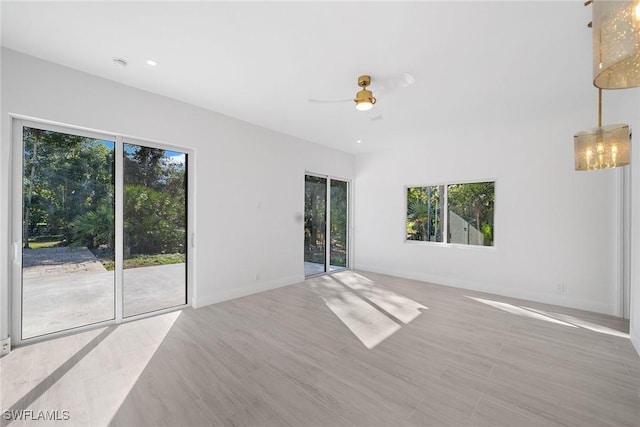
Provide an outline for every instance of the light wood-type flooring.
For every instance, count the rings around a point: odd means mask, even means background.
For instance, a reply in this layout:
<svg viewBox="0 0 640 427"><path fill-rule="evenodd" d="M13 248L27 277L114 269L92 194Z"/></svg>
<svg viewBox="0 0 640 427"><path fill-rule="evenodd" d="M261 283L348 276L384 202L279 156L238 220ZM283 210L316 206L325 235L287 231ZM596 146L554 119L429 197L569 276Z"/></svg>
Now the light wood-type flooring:
<svg viewBox="0 0 640 427"><path fill-rule="evenodd" d="M19 348L0 360L1 408L34 417L48 410L69 418L54 425L283 426L640 426L640 361L627 336L628 322L613 317L364 272L347 271L311 279L302 283L198 309L189 309L125 324L94 330ZM50 425L43 421L10 421L3 412L1 425Z"/></svg>

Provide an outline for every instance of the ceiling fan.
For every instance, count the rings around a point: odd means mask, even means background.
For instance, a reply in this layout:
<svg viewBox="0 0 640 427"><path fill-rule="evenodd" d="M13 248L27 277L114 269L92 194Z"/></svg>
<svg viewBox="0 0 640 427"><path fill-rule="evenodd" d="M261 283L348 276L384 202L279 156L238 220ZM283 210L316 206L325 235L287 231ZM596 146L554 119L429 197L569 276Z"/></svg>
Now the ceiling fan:
<svg viewBox="0 0 640 427"><path fill-rule="evenodd" d="M316 99L312 98L308 99L308 103L332 103L355 102L356 108L360 111L368 111L378 102L373 92L377 94L386 94L393 91L411 86L415 81L414 76L409 73L401 73L393 75L377 77L372 77L368 75L362 75L358 77L357 83L362 89L356 93L355 98L333 99ZM366 88L372 85L372 90Z"/></svg>

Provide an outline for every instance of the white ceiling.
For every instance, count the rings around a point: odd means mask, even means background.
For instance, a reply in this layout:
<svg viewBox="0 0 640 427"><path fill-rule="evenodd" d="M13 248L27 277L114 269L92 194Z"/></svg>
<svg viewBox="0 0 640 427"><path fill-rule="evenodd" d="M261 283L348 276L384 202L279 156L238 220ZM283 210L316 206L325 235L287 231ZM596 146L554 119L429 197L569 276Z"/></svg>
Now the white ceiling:
<svg viewBox="0 0 640 427"><path fill-rule="evenodd" d="M473 128L567 112L591 89L591 32L586 26L592 13L581 1L523 2L284 2L18 2L2 1L2 46L138 88L171 97L256 124L345 151L359 153L398 145L424 143L426 138L457 127ZM377 95L379 102L371 113L356 111L353 104L309 104L308 98L349 98L355 96L357 75L371 74L375 93L375 78L404 72L412 73L417 82L409 88ZM125 58L130 65L124 70L113 66L112 57ZM159 62L154 69L144 63L151 57ZM383 120L371 121L372 113L383 115Z"/></svg>

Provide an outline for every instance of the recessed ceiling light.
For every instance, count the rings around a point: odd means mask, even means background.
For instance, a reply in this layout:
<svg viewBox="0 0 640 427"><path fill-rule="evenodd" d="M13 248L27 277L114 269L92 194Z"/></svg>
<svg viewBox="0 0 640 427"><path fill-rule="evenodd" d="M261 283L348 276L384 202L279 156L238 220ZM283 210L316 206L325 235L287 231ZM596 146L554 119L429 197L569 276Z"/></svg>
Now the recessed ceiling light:
<svg viewBox="0 0 640 427"><path fill-rule="evenodd" d="M362 142L361 138L360 140L359 138L356 142L359 144L363 143Z"/></svg>
<svg viewBox="0 0 640 427"><path fill-rule="evenodd" d="M128 65L127 61L121 58L113 58L113 61L114 65L120 68L126 68L127 64Z"/></svg>
<svg viewBox="0 0 640 427"><path fill-rule="evenodd" d="M147 62L146 60L147 65L152 66L150 67L154 67L158 64L157 61L156 61L152 59L147 59Z"/></svg>

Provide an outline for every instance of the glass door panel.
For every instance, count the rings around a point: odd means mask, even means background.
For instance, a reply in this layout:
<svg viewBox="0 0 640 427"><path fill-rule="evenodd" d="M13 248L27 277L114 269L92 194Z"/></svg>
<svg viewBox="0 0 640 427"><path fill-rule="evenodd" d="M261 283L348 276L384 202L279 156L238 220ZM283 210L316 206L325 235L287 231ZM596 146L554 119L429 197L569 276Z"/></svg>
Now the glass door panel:
<svg viewBox="0 0 640 427"><path fill-rule="evenodd" d="M124 228L123 273L123 318L185 304L187 303L187 275L186 271L187 243L187 154L181 152L148 147L140 145L125 143L123 153L124 198L123 217Z"/></svg>
<svg viewBox="0 0 640 427"><path fill-rule="evenodd" d="M309 175L305 175L305 212L304 225L305 229L304 244L304 266L305 276L309 276L325 272L326 248L325 244L326 222L327 179Z"/></svg>
<svg viewBox="0 0 640 427"><path fill-rule="evenodd" d="M21 339L26 339L108 320L115 319L114 228L114 141L97 139L67 133L22 126L22 204Z"/></svg>
<svg viewBox="0 0 640 427"><path fill-rule="evenodd" d="M348 242L347 238L348 222L348 183L344 181L330 179L330 259L329 270L331 271L343 269L348 267L348 258L347 254Z"/></svg>

